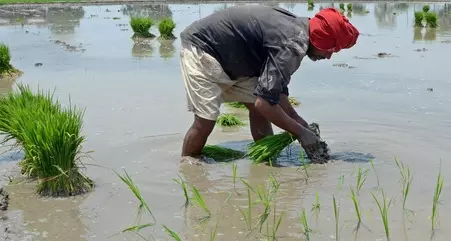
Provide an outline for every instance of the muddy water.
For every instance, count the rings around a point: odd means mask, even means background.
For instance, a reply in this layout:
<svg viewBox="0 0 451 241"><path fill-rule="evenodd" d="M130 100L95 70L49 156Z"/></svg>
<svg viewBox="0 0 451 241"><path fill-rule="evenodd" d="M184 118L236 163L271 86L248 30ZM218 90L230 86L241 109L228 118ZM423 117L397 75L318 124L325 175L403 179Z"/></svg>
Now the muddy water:
<svg viewBox="0 0 451 241"><path fill-rule="evenodd" d="M25 72L18 81L38 87L54 90L59 99L67 103L69 93L73 103L86 108L84 132L89 136L84 149L95 150L89 163L106 167L88 166L88 174L97 184L96 191L83 197L55 200L42 199L33 194L32 184L14 183L7 187L11 198L10 209L2 220L3 237L18 240L135 240L132 234L119 234L121 230L133 224L138 204L130 192L108 168L127 169L149 203L159 224L143 233L165 241L167 237L160 224L165 224L182 235L185 240L208 240L210 231L216 223L221 205L233 189L231 164L211 164L200 166L180 165L179 156L183 136L193 117L185 111L185 97L179 67L179 39L172 43L153 41L136 43L130 38L133 34L128 23L130 14L142 14L154 17L171 16L177 24L176 36L190 23L230 4L173 5L127 5L48 8L31 7L12 10L3 6L0 15L0 40L11 47L13 65ZM358 45L334 56L331 60L314 63L306 58L298 72L293 76L290 93L303 103L297 108L307 121L320 123L322 138L328 142L334 161L326 165L312 166L308 171L310 178L306 183L303 170L299 170L293 157L299 148L293 146L292 155L281 159L283 167L250 164L248 160L238 160L238 175L253 185L263 184L271 173L281 182L277 200L277 211L286 211L278 235L279 240L298 240L302 233L298 215L303 207L309 216L318 191L321 204L319 218L309 218L313 240L334 240L335 230L332 202L333 193L340 203L341 240L354 239L355 215L349 193L349 185L355 186L355 166L370 168L368 159L374 159L381 185L389 197L395 198L389 214L392 240L424 240L429 239L431 203L437 172L441 161L445 182L440 209L441 227L436 233L436 240L444 240L449 231L443 228L450 225L451 194L448 180L450 165L447 160L451 150L448 140L451 136L451 90L448 54L451 50L451 6L438 3L431 5L431 10L440 13L440 28L426 31L412 27L414 11L422 8L420 3L369 3L354 6L354 14L349 18L362 32ZM259 240L261 236L249 235L237 207L246 208L247 200L243 184L237 183L236 190L225 209L218 228L217 240ZM355 240L384 240L384 231L377 207L369 193L377 186L376 176L370 170L367 182L359 193L364 222ZM179 173L204 195L213 215L202 229L197 220L205 215L197 207L183 208L184 196L174 180ZM414 179L406 206L417 214L409 222L403 218L400 195L399 173L393 161L394 156L410 166ZM230 130L217 128L208 142L242 149L251 139L248 127ZM1 161L4 184L19 158L10 153L2 155ZM278 4L299 15L311 16L320 8L331 4L317 4L314 11L308 11L305 4L282 4ZM6 93L15 87L0 82L0 92ZM224 111L238 112L240 117L246 118L247 112L224 107ZM341 175L345 178L341 191L336 191ZM253 222L263 209L256 205ZM155 26L151 31L157 34Z"/></svg>

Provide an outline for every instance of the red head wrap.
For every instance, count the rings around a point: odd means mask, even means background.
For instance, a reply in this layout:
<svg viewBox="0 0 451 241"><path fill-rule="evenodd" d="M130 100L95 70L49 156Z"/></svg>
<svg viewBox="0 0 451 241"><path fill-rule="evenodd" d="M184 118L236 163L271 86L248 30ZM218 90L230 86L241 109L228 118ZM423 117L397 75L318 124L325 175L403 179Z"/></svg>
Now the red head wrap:
<svg viewBox="0 0 451 241"><path fill-rule="evenodd" d="M337 52L343 49L350 48L355 45L359 35L359 31L350 23L348 19L335 9L333 8L326 8L317 13L314 17L310 19L310 41L313 46L320 50L332 53L333 52Z"/></svg>

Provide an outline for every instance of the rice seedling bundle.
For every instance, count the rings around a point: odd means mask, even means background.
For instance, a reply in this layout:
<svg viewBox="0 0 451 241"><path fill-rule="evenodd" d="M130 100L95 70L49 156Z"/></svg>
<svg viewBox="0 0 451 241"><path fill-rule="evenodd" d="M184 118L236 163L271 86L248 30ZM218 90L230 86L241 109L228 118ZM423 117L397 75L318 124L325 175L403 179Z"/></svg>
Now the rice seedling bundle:
<svg viewBox="0 0 451 241"><path fill-rule="evenodd" d="M224 113L225 114L221 114L216 121L216 123L222 126L240 126L244 125L244 121L243 123L239 118L232 114Z"/></svg>
<svg viewBox="0 0 451 241"><path fill-rule="evenodd" d="M162 19L158 27L160 34L160 39L168 40L175 39L175 37L173 33L173 29L174 30L176 26L175 22L171 19L166 17L167 18Z"/></svg>
<svg viewBox="0 0 451 241"><path fill-rule="evenodd" d="M213 159L218 162L228 162L236 160L244 157L247 155L243 152L228 148L215 145L207 145L203 148L202 153L202 155Z"/></svg>
<svg viewBox="0 0 451 241"><path fill-rule="evenodd" d="M255 163L270 162L276 160L280 153L296 139L293 135L287 132L284 132L279 134L268 136L262 139L252 143L248 147L249 151L248 154L249 158Z"/></svg>
<svg viewBox="0 0 451 241"><path fill-rule="evenodd" d="M143 38L152 37L156 37L151 33L149 31L153 24L153 20L151 18L143 17L131 17L130 24L132 29L137 37L145 37Z"/></svg>
<svg viewBox="0 0 451 241"><path fill-rule="evenodd" d="M8 46L2 43L0 43L0 74L7 72L13 69L12 65L10 63L11 58L10 51Z"/></svg>
<svg viewBox="0 0 451 241"><path fill-rule="evenodd" d="M228 106L235 108L246 109L246 107L243 103L239 102L228 102L228 104L227 102Z"/></svg>
<svg viewBox="0 0 451 241"><path fill-rule="evenodd" d="M89 178L80 173L78 164L81 157L81 146L85 139L81 134L83 112L73 107L63 108L57 100L54 104L51 94L38 91L38 94L33 94L29 87L19 85L19 91L10 93L0 100L0 133L6 135L2 143L12 140L25 151L25 158L21 163L22 173L38 179L38 193L53 196L62 196L73 195L91 190L93 183Z"/></svg>
<svg viewBox="0 0 451 241"><path fill-rule="evenodd" d="M298 106L302 103L300 101L293 97L289 97L289 101L292 106Z"/></svg>

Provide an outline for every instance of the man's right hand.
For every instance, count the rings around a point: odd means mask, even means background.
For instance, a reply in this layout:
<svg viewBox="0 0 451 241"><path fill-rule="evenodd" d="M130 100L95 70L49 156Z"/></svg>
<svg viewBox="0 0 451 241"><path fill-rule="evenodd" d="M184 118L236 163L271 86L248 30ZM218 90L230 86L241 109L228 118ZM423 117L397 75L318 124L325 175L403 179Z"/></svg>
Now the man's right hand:
<svg viewBox="0 0 451 241"><path fill-rule="evenodd" d="M317 143L321 142L320 141L319 137L314 133L308 129L303 127L302 127L298 134L297 133L297 138L300 143L304 149L315 147Z"/></svg>

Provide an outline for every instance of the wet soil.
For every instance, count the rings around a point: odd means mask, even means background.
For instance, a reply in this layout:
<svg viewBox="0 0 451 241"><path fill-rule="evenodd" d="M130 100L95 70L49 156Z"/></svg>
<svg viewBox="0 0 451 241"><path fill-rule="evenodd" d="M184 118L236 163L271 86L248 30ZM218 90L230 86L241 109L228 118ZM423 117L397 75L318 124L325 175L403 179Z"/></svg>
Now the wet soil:
<svg viewBox="0 0 451 241"><path fill-rule="evenodd" d="M3 211L7 210L8 209L9 199L9 195L5 189L4 188L0 188L0 210Z"/></svg>
<svg viewBox="0 0 451 241"><path fill-rule="evenodd" d="M13 69L13 70L6 72L2 72L4 73L0 74L0 82L4 83L8 85L12 85L17 79L23 75L23 72L17 69Z"/></svg>
<svg viewBox="0 0 451 241"><path fill-rule="evenodd" d="M51 40L49 41L53 42L58 45L63 47L63 49L69 52L84 52L87 50L85 49L84 49L82 44L81 43L77 46L73 45L71 45L63 41L57 40Z"/></svg>
<svg viewBox="0 0 451 241"><path fill-rule="evenodd" d="M351 68L355 68L357 67L344 63L339 63L337 64L333 64L333 66L338 67L344 68L348 68L353 69Z"/></svg>

